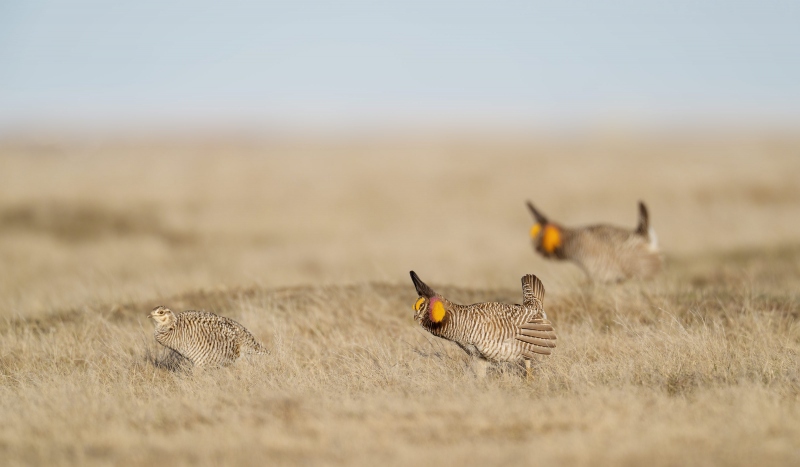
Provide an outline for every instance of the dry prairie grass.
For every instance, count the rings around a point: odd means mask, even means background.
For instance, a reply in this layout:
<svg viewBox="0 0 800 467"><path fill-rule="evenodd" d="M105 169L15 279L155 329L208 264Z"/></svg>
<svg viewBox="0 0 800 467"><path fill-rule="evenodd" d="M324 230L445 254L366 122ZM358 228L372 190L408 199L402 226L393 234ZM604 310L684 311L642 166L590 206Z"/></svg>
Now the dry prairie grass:
<svg viewBox="0 0 800 467"><path fill-rule="evenodd" d="M469 142L360 143L179 146L58 146L6 145L0 152L0 458L8 465L167 464L374 464L735 465L784 465L800 463L800 215L800 143L789 140L744 139L732 141ZM413 323L411 307L416 297L406 271L412 269L455 301L520 300L519 277L527 271L541 276L548 291L544 304L560 338L556 353L539 364L528 382L515 367L497 367L484 379L475 378L466 355L457 347L428 335ZM530 197L566 224L604 220L634 226L636 199L645 198L668 258L667 270L654 281L610 287L589 287L574 267L546 262L533 255L525 237L529 223L523 201ZM227 368L198 371L180 367L154 341L145 314L155 305L212 310L243 323L274 352Z"/></svg>

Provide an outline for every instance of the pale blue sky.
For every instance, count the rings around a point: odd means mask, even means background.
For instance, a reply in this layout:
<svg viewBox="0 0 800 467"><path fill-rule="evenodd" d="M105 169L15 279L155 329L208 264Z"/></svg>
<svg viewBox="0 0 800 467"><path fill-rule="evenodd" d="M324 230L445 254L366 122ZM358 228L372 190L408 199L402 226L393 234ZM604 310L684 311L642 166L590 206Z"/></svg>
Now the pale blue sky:
<svg viewBox="0 0 800 467"><path fill-rule="evenodd" d="M31 127L67 125L75 128L188 127L195 125L357 127L367 125L543 125L610 121L629 122L677 122L707 119L734 122L800 122L800 1L755 1L524 1L349 1L221 2L172 0L115 2L111 1L0 0L0 133Z"/></svg>

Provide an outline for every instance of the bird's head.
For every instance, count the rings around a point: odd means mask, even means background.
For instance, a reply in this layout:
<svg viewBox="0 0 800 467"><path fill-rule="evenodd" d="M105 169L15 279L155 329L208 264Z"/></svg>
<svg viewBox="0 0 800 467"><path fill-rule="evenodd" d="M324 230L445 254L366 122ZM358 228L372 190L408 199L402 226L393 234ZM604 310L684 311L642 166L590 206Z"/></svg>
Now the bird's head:
<svg viewBox="0 0 800 467"><path fill-rule="evenodd" d="M443 323L447 315L447 302L425 283L421 281L413 270L410 274L419 297L413 306L415 312L414 317L415 321L421 324L427 323L437 325Z"/></svg>
<svg viewBox="0 0 800 467"><path fill-rule="evenodd" d="M529 201L527 204L536 222L530 229L530 235L535 249L545 256L555 256L563 243L563 229L558 225L551 222L532 205Z"/></svg>
<svg viewBox="0 0 800 467"><path fill-rule="evenodd" d="M156 306L148 315L149 318L153 319L157 326L163 326L171 324L175 319L175 314L168 308L164 306Z"/></svg>

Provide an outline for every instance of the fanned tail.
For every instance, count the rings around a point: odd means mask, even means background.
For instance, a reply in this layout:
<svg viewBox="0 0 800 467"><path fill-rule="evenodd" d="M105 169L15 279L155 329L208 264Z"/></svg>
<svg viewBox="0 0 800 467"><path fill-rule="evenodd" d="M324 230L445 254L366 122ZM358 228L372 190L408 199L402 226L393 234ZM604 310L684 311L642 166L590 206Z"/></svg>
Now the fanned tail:
<svg viewBox="0 0 800 467"><path fill-rule="evenodd" d="M523 293L523 304L526 306L536 306L538 301L538 307L543 307L543 300L545 291L542 281L535 276L536 275L528 274L521 278Z"/></svg>

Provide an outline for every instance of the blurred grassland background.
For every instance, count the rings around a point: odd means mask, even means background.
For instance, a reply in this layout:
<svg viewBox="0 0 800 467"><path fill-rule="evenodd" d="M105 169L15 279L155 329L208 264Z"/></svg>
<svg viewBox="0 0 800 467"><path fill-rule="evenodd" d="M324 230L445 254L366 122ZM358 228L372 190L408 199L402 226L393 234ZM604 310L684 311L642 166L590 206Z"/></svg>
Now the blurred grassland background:
<svg viewBox="0 0 800 467"><path fill-rule="evenodd" d="M668 465L712 462L730 465L786 465L800 460L800 324L799 161L800 140L773 136L710 139L587 138L582 140L420 139L254 143L44 145L7 143L0 152L0 310L0 415L0 450L8 465L23 464L282 464L529 464L533 459L557 465ZM426 333L413 322L411 308L416 297L407 273L411 269L456 301L520 301L519 276L532 271L547 285L546 307L561 340L554 355L541 361L531 382L513 368L500 366L484 380L476 378L463 351ZM523 200L530 199L566 225L604 221L634 227L637 199L645 199L667 259L665 272L653 281L604 287L587 285L577 267L545 261L532 252L527 234L531 221ZM163 365L170 357L153 340L145 312L156 305L212 310L241 321L274 351L271 356L218 370L174 372Z"/></svg>
<svg viewBox="0 0 800 467"><path fill-rule="evenodd" d="M79 306L88 299L147 299L178 289L262 284L274 287L312 283L332 284L405 280L408 269L454 284L504 286L530 271L543 275L549 290L559 291L583 280L577 268L545 261L533 255L526 234L532 220L523 203L529 198L547 214L569 226L605 222L634 227L637 215L636 203L640 198L648 204L661 244L669 259L736 250L796 245L800 229L799 141L788 138L733 137L723 140L650 140L589 138L565 141L489 139L389 140L256 143L4 146L2 152L0 223L3 229L2 314L34 314L57 307Z"/></svg>

